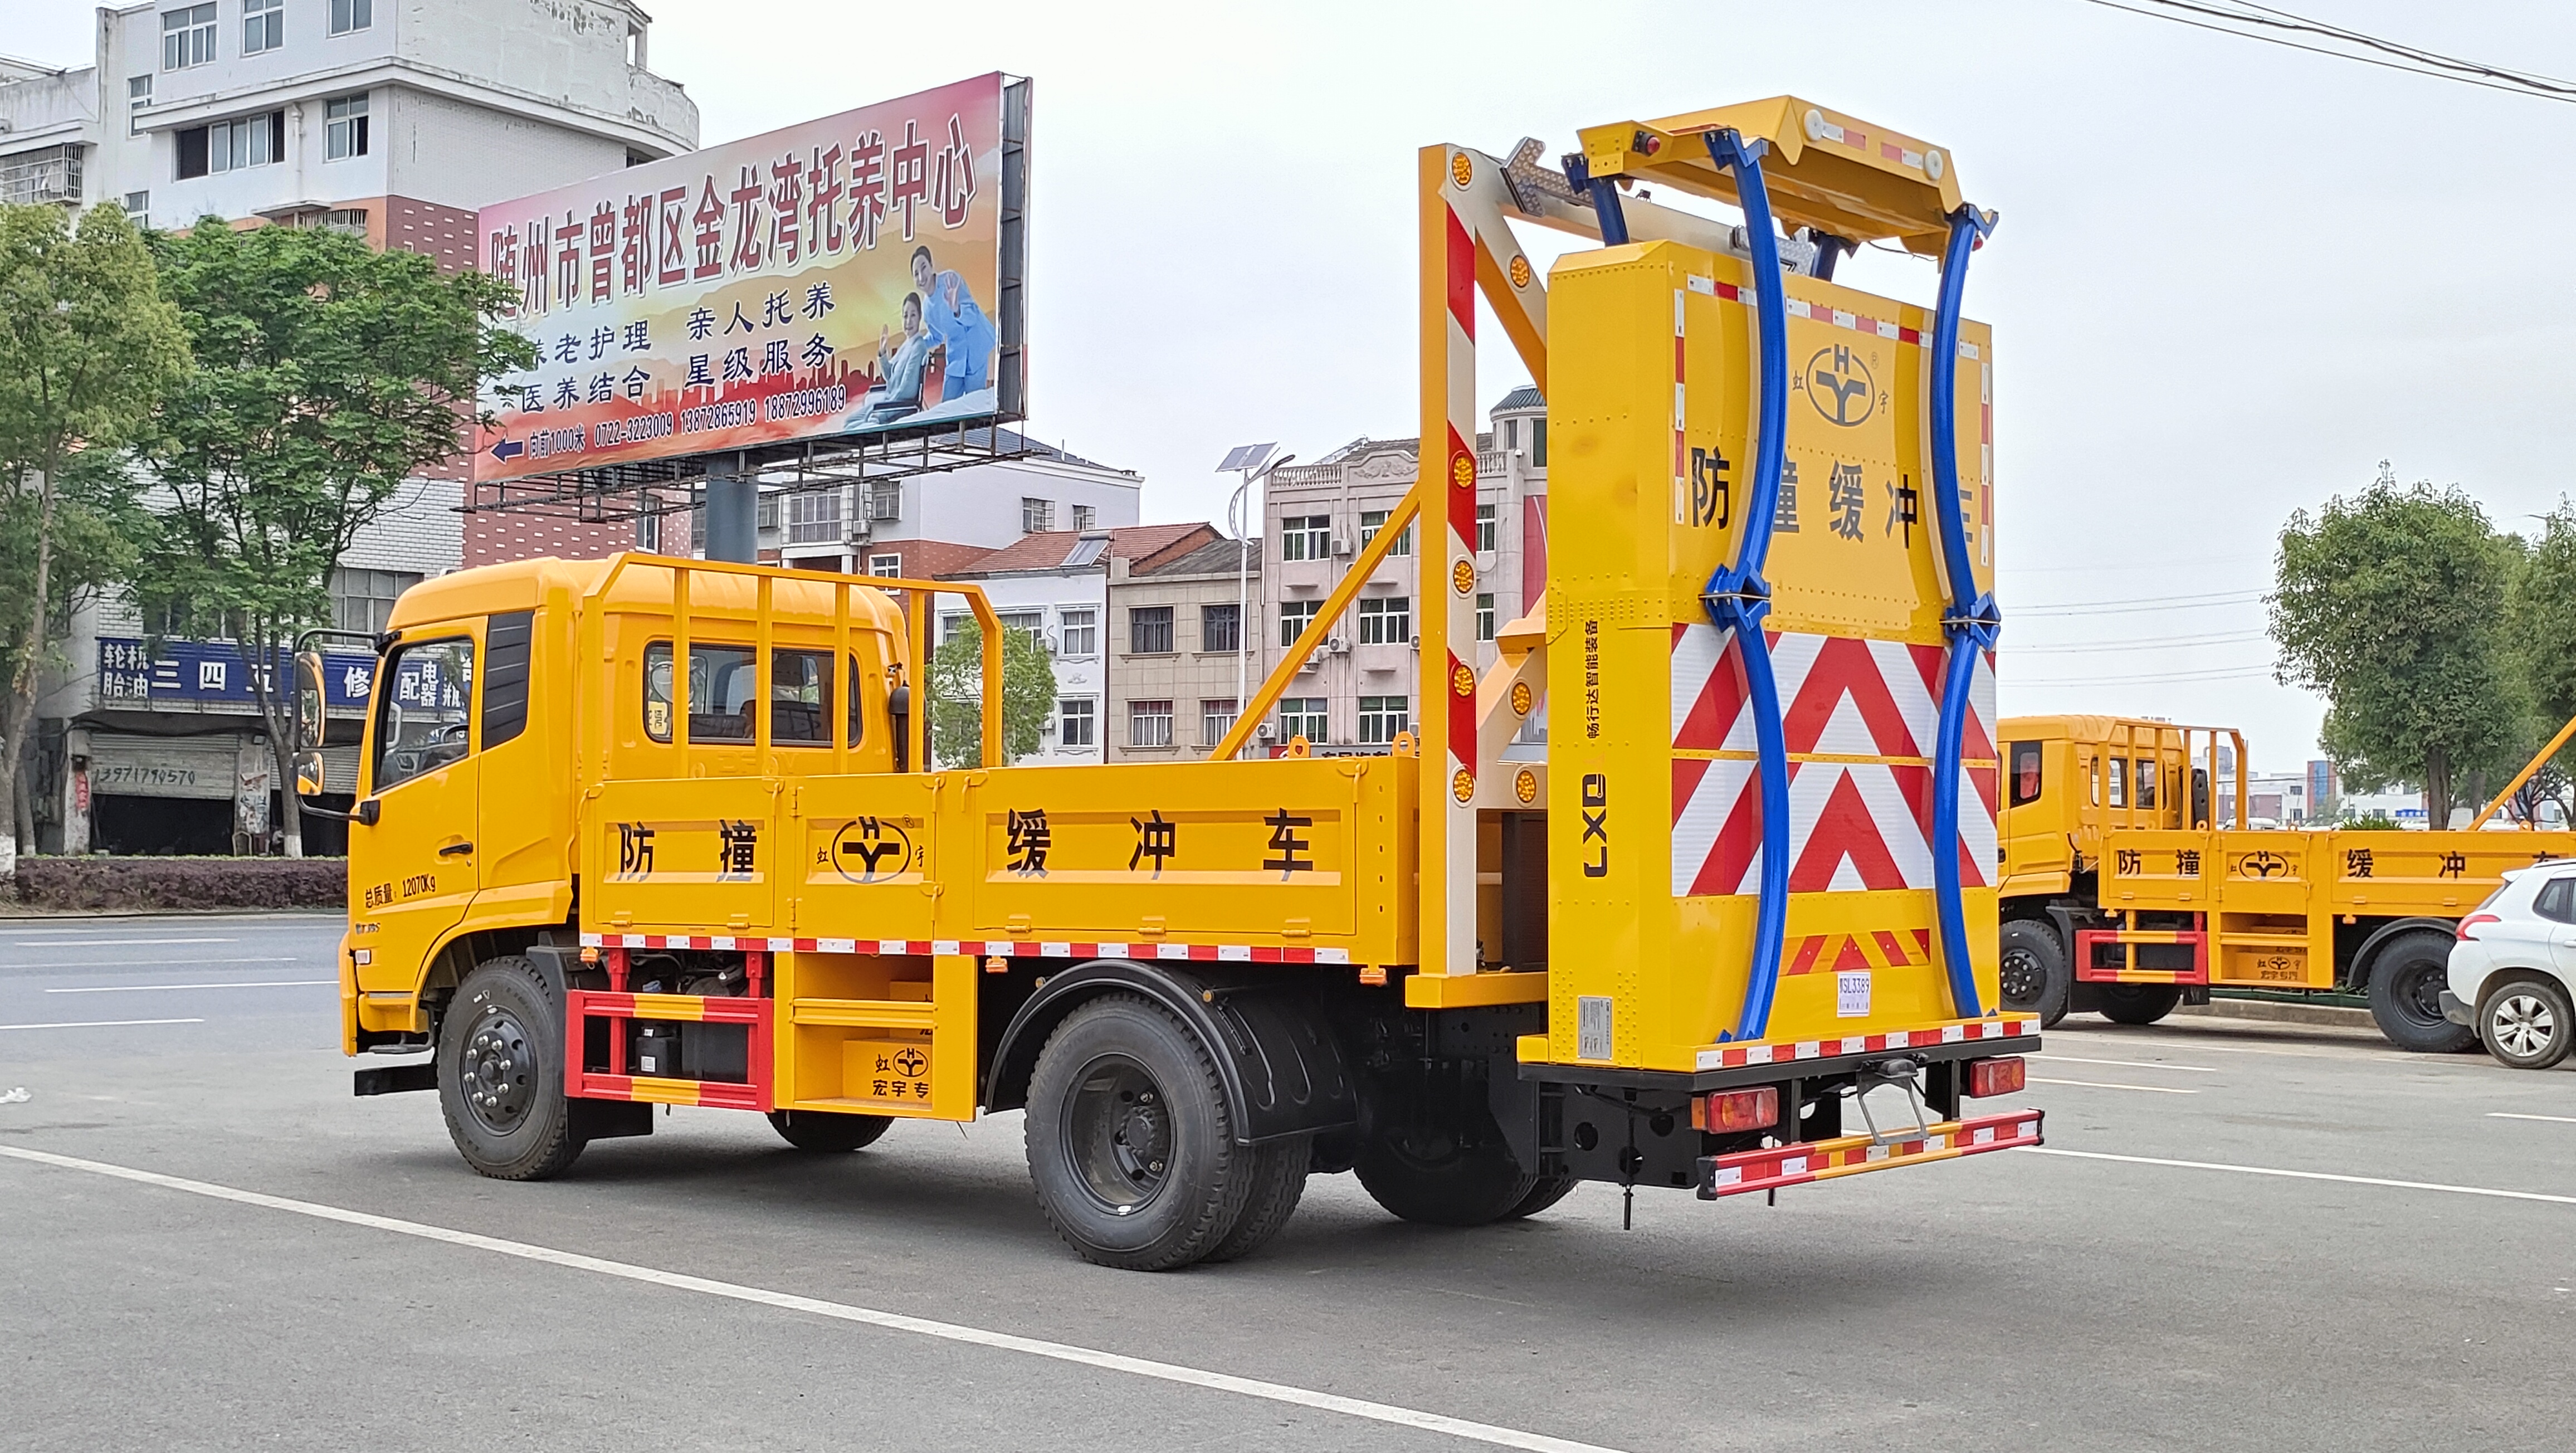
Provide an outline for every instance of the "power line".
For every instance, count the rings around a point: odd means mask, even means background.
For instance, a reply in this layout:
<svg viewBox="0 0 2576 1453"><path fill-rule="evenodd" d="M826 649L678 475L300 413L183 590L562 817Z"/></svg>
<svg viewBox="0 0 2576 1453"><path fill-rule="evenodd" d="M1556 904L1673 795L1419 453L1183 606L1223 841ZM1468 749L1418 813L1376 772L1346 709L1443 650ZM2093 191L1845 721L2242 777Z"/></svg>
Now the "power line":
<svg viewBox="0 0 2576 1453"><path fill-rule="evenodd" d="M2006 672L2002 678L2004 683L2016 689L2038 689L2068 687L2093 687L2150 684L2196 684L2272 678L2273 670L2269 665L2167 673L2133 674L2084 678L2025 678Z"/></svg>
<svg viewBox="0 0 2576 1453"><path fill-rule="evenodd" d="M2028 645L2006 645L2005 650L2009 655L2054 654L2134 649L2170 649L2248 643L2268 639L2265 632L2256 632L2114 639L2087 643L2060 643Z"/></svg>
<svg viewBox="0 0 2576 1453"><path fill-rule="evenodd" d="M2265 592L2250 591L2194 596L2152 597L2089 603L2073 603L2022 608L2006 608L2005 620L2059 618L2138 613L2152 611L2203 609L2251 604L2263 600Z"/></svg>
<svg viewBox="0 0 2576 1453"><path fill-rule="evenodd" d="M2456 58L2249 3L2241 10L2183 0L2084 0L2090 4L2232 36L2417 75L2563 103L2576 103L2576 84L2534 74L2520 73ZM2389 59L2231 27L2213 20L2312 34L2401 58ZM2176 11L2210 18L2196 20Z"/></svg>

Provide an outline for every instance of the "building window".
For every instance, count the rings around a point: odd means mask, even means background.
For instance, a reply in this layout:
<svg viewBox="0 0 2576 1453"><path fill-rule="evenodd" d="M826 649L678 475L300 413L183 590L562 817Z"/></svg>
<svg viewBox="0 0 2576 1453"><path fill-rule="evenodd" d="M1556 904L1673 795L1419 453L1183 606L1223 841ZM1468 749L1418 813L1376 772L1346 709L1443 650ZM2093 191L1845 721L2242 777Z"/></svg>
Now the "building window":
<svg viewBox="0 0 2576 1453"><path fill-rule="evenodd" d="M1400 645L1410 641L1410 597L1373 597L1362 599L1358 605L1358 639L1361 644Z"/></svg>
<svg viewBox="0 0 2576 1453"><path fill-rule="evenodd" d="M177 177L184 179L266 165L282 160L284 149L284 112L277 111L220 122L177 132Z"/></svg>
<svg viewBox="0 0 2576 1453"><path fill-rule="evenodd" d="M791 495L786 498L786 542L790 544L838 542L843 538L841 490L836 488L818 492Z"/></svg>
<svg viewBox="0 0 2576 1453"><path fill-rule="evenodd" d="M662 520L659 515L647 513L637 515L635 522L635 545L638 550L647 553L659 553L661 548Z"/></svg>
<svg viewBox="0 0 2576 1453"><path fill-rule="evenodd" d="M1022 510L1022 528L1024 533L1035 533L1048 532L1054 530L1054 503L1049 500L1034 498L1023 498L1021 502Z"/></svg>
<svg viewBox="0 0 2576 1453"><path fill-rule="evenodd" d="M898 554L873 554L868 557L867 574L877 577L897 578L902 575L902 557Z"/></svg>
<svg viewBox="0 0 2576 1453"><path fill-rule="evenodd" d="M374 635L388 629L393 605L404 590L423 581L421 573L345 568L335 569L330 580L335 628Z"/></svg>
<svg viewBox="0 0 2576 1453"><path fill-rule="evenodd" d="M1283 517L1281 524L1281 560L1286 561L1319 560L1330 558L1330 516L1318 515L1301 517Z"/></svg>
<svg viewBox="0 0 2576 1453"><path fill-rule="evenodd" d="M140 228L148 225L150 193L146 190L126 193L123 200L123 209L136 227Z"/></svg>
<svg viewBox="0 0 2576 1453"><path fill-rule="evenodd" d="M1169 606L1133 607L1129 612L1131 641L1129 649L1132 654L1171 654L1174 650L1174 608Z"/></svg>
<svg viewBox="0 0 2576 1453"><path fill-rule="evenodd" d="M1043 645L1044 614L1043 610L998 611L998 622L1004 630L1016 630L1027 636L1034 642Z"/></svg>
<svg viewBox="0 0 2576 1453"><path fill-rule="evenodd" d="M1324 743L1328 737L1328 699L1319 697L1306 698L1282 698L1279 704L1279 736L1282 743L1301 736L1310 743Z"/></svg>
<svg viewBox="0 0 2576 1453"><path fill-rule="evenodd" d="M1060 610L1060 654L1072 658L1087 658L1097 653L1097 631L1096 612L1089 608L1073 609Z"/></svg>
<svg viewBox="0 0 2576 1453"><path fill-rule="evenodd" d="M372 0L331 0L330 34L337 35L368 29L372 22Z"/></svg>
<svg viewBox="0 0 2576 1453"><path fill-rule="evenodd" d="M1200 650L1208 652L1239 653L1242 641L1240 605L1233 603L1203 605Z"/></svg>
<svg viewBox="0 0 2576 1453"><path fill-rule="evenodd" d="M1169 700L1138 700L1130 703L1130 745L1134 747L1170 747L1173 743L1173 703Z"/></svg>
<svg viewBox="0 0 2576 1453"><path fill-rule="evenodd" d="M334 160L367 155L369 151L368 95L363 93L326 101L326 159Z"/></svg>
<svg viewBox="0 0 2576 1453"><path fill-rule="evenodd" d="M283 0L242 0L244 20L243 54L247 56L282 47L284 39Z"/></svg>
<svg viewBox="0 0 2576 1453"><path fill-rule="evenodd" d="M1530 441L1529 456L1532 467L1543 470L1547 465L1547 421L1543 417L1530 420Z"/></svg>
<svg viewBox="0 0 2576 1453"><path fill-rule="evenodd" d="M1475 548L1482 553L1492 553L1496 548L1498 504L1489 501L1479 503L1476 508L1475 519Z"/></svg>
<svg viewBox="0 0 2576 1453"><path fill-rule="evenodd" d="M1294 646L1305 629L1319 614L1321 600L1285 600L1280 604L1281 647Z"/></svg>
<svg viewBox="0 0 2576 1453"><path fill-rule="evenodd" d="M1075 504L1070 507L1072 527L1076 532L1087 532L1097 528L1098 511L1096 506L1085 504Z"/></svg>
<svg viewBox="0 0 2576 1453"><path fill-rule="evenodd" d="M1062 748L1088 748L1097 746L1096 702L1089 698L1063 698L1058 702L1059 744Z"/></svg>
<svg viewBox="0 0 2576 1453"><path fill-rule="evenodd" d="M874 487L869 494L868 516L871 521L889 522L901 519L902 491L900 485Z"/></svg>
<svg viewBox="0 0 2576 1453"><path fill-rule="evenodd" d="M1496 636L1495 596L1489 593L1480 593L1475 596L1476 616L1476 638L1480 641L1493 641Z"/></svg>
<svg viewBox="0 0 2576 1453"><path fill-rule="evenodd" d="M214 59L218 6L212 2L162 12L163 48L161 69L174 70L210 63Z"/></svg>
<svg viewBox="0 0 2576 1453"><path fill-rule="evenodd" d="M153 99L153 76L149 73L128 78L129 124L129 135L143 135L139 112L150 105Z"/></svg>
<svg viewBox="0 0 2576 1453"><path fill-rule="evenodd" d="M1390 516L1390 511L1363 511L1360 516L1360 546L1365 549L1383 527ZM1410 556L1413 552L1413 527L1409 522L1401 534L1390 547L1388 553L1389 557Z"/></svg>
<svg viewBox="0 0 2576 1453"><path fill-rule="evenodd" d="M1201 700L1202 731L1201 746L1214 746L1220 743L1227 732L1231 730L1238 714L1238 702L1233 698Z"/></svg>
<svg viewBox="0 0 2576 1453"><path fill-rule="evenodd" d="M1363 745L1390 745L1398 734L1410 730L1409 698L1402 696L1359 697L1358 740Z"/></svg>

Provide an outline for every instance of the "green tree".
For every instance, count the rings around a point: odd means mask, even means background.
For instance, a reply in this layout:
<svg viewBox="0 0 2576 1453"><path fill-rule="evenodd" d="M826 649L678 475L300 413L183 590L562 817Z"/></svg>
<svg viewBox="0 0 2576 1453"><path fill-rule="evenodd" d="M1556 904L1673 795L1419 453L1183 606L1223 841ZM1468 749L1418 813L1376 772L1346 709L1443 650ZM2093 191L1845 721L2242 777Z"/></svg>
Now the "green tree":
<svg viewBox="0 0 2576 1453"><path fill-rule="evenodd" d="M49 205L0 205L0 663L7 683L0 697L0 811L9 815L0 836L0 878L12 874L21 836L30 826L21 779L41 670L79 600L120 578L133 563L134 487L124 467L126 449L187 361L187 341L176 310L161 297L150 252L120 208L99 206L73 222L63 209Z"/></svg>
<svg viewBox="0 0 2576 1453"><path fill-rule="evenodd" d="M2430 822L2447 823L2457 788L2515 768L2531 737L2524 691L2507 638L2506 605L2523 562L2520 541L2495 531L2480 506L2457 486L2437 490L2429 481L2400 488L2384 461L2378 479L2356 497L2333 497L2318 513L2296 512L2279 534L2275 592L2269 597L2270 631L2280 650L2277 680L2318 691L2328 700L2321 744L2351 788L2370 792L2398 782L2421 783Z"/></svg>
<svg viewBox="0 0 2576 1453"><path fill-rule="evenodd" d="M356 532L392 507L405 480L456 455L481 382L534 363L532 346L490 321L516 295L480 272L443 276L428 257L404 251L379 252L336 232L275 227L236 231L208 217L187 236L156 238L165 289L181 308L199 365L170 399L148 450L158 528L145 548L143 600L219 629L236 641L275 755L278 780L291 783L290 693L269 677L301 628L328 623L330 576ZM301 855L300 813L290 790L281 832L288 855Z"/></svg>
<svg viewBox="0 0 2576 1453"><path fill-rule="evenodd" d="M941 767L982 767L981 717L983 653L981 633L970 624L955 630L933 651L929 671L933 760ZM1055 708L1057 685L1050 655L1034 634L1021 629L1003 629L1003 746L1006 763L1037 752L1043 727Z"/></svg>
<svg viewBox="0 0 2576 1453"><path fill-rule="evenodd" d="M2533 708L2532 729L2543 737L2532 744L2535 750L2576 713L2576 505L2562 498L2558 508L2545 515L2509 601L2510 634L2519 670ZM2558 801L2563 812L2576 806L2570 799L2571 782L2576 780L2576 744L2561 750L2518 794L2517 807L2530 811L2543 799Z"/></svg>

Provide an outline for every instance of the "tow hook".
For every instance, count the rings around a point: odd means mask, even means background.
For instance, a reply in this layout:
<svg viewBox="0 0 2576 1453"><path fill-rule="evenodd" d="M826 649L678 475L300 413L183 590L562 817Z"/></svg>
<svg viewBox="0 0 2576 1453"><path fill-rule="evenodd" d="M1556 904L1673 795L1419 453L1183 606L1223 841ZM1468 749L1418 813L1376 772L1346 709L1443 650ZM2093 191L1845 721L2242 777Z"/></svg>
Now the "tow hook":
<svg viewBox="0 0 2576 1453"><path fill-rule="evenodd" d="M1909 1056L1893 1056L1861 1065L1851 1091L1874 1145L1889 1145L1930 1137L1931 1126L1920 1091L1922 1063ZM1868 1091L1891 1086L1900 1089L1912 1114L1912 1123L1882 1129L1871 1112Z"/></svg>

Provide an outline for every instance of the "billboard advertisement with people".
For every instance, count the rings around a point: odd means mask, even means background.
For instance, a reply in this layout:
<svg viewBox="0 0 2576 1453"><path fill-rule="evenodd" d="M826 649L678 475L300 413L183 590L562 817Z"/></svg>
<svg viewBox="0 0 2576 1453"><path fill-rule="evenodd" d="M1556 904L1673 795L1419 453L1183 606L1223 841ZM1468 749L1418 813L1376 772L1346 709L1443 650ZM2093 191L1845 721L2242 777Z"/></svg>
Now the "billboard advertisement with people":
<svg viewBox="0 0 2576 1453"><path fill-rule="evenodd" d="M535 345L537 365L488 386L473 455L477 482L833 436L853 437L1022 417L1018 316L1028 85L995 73L481 209L477 231L484 268L515 287L518 303L506 322Z"/></svg>

